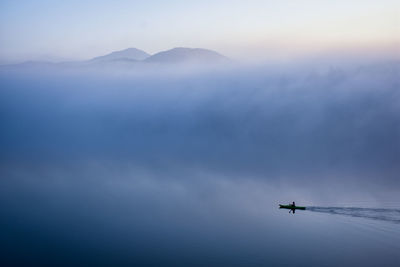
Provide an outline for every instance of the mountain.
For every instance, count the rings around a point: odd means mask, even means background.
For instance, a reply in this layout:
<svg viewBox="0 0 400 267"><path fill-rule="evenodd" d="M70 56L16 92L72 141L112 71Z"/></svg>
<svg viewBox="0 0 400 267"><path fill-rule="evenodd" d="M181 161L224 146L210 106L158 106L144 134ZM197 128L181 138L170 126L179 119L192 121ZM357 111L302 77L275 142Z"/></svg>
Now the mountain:
<svg viewBox="0 0 400 267"><path fill-rule="evenodd" d="M157 53L151 56L144 60L144 62L155 63L196 63L209 64L227 62L228 58L214 51L200 48L188 48L178 47L173 49Z"/></svg>
<svg viewBox="0 0 400 267"><path fill-rule="evenodd" d="M101 62L120 61L141 61L151 56L149 54L141 50L134 48L129 48L127 49L113 52L109 54L102 56L96 57L90 60L90 62Z"/></svg>
<svg viewBox="0 0 400 267"><path fill-rule="evenodd" d="M186 48L180 47L157 53L152 56L141 50L134 48L129 48L124 50L112 52L112 53L84 61L57 62L59 63L31 61L17 64L5 65L1 65L0 69L45 69L81 69L79 68L93 69L97 68L104 69L128 69L133 68L137 69L144 68L148 71L148 67L152 68L154 66L148 63L167 65L178 65L188 63L193 66L212 65L217 65L221 63L227 63L232 62L228 58L214 51L200 48Z"/></svg>

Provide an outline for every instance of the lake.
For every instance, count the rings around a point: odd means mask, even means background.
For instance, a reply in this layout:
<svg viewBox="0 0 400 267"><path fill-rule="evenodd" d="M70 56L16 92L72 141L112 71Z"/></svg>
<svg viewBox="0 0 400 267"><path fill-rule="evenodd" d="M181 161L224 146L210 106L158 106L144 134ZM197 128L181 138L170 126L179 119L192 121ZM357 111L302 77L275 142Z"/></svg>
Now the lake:
<svg viewBox="0 0 400 267"><path fill-rule="evenodd" d="M1 70L0 75L0 237L0 264L6 266L300 266L398 266L400 261L400 161L400 93L397 85L396 64L378 64L351 69L311 69L307 66L275 70L267 67L245 68L182 74L169 71L140 73L126 72L118 73L42 70ZM308 208L291 215L277 205L292 202Z"/></svg>

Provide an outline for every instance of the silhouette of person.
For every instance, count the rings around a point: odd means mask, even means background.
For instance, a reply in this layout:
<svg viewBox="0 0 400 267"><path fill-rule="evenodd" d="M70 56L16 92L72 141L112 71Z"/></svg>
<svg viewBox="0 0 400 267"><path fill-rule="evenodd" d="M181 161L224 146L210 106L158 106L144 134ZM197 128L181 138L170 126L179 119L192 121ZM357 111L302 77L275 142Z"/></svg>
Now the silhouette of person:
<svg viewBox="0 0 400 267"><path fill-rule="evenodd" d="M294 210L295 204L294 200L291 205L292 207L293 205L293 209L292 209L288 212L291 213L291 211L294 215L295 211L295 208Z"/></svg>

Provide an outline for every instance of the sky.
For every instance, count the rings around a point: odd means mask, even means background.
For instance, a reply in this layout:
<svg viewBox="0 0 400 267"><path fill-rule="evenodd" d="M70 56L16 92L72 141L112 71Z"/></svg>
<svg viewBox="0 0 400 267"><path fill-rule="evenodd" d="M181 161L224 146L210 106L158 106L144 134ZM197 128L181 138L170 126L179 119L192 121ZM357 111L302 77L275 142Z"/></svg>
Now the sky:
<svg viewBox="0 0 400 267"><path fill-rule="evenodd" d="M153 53L175 47L200 47L212 49L233 58L253 58L264 59L275 57L322 53L326 51L354 50L364 53L373 51L378 52L395 53L400 41L399 27L399 16L400 4L394 0L381 0L326 1L316 0L294 1L261 1L257 0L245 1L230 0L198 1L182 1L178 0L164 1L151 0L147 1L126 1L122 0L108 1L51 1L47 0L27 1L14 1L2 0L0 4L0 62L5 63L29 60L48 60L52 61L85 59L130 47L135 47Z"/></svg>

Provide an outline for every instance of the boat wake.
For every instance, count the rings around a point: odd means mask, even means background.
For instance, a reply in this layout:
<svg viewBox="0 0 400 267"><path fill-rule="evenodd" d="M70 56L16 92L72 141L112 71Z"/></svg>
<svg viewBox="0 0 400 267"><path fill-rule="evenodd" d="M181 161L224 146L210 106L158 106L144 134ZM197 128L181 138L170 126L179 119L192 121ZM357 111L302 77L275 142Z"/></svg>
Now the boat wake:
<svg viewBox="0 0 400 267"><path fill-rule="evenodd" d="M400 209L393 209L371 208L345 207L324 207L310 206L306 210L314 212L326 213L338 215L342 215L354 217L366 218L375 220L391 222L400 224Z"/></svg>

